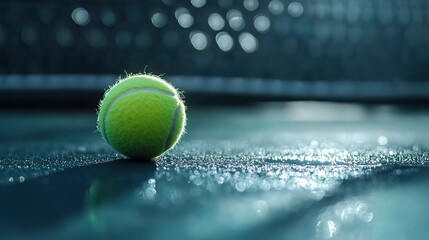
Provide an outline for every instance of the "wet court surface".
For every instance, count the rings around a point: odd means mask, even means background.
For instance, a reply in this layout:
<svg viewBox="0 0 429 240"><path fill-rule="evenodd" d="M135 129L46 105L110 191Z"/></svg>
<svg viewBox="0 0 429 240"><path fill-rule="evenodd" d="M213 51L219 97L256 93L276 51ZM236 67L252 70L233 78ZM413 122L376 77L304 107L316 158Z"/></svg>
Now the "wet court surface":
<svg viewBox="0 0 429 240"><path fill-rule="evenodd" d="M84 238L207 239L421 239L429 236L427 225L429 218L429 170L429 114L426 110L380 106L369 106L296 102L287 104L266 104L244 107L231 107L189 108L189 119L187 133L177 147L156 162L124 159L110 148L96 131L96 112L42 112L38 113L4 112L0 114L2 133L0 140L0 236L12 239L78 239Z"/></svg>

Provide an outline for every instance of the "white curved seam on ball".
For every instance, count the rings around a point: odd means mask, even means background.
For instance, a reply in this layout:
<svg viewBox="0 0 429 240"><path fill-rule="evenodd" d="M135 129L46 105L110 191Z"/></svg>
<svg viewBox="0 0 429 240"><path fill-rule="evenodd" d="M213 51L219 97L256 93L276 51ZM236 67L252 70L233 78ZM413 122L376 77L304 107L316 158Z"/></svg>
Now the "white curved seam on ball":
<svg viewBox="0 0 429 240"><path fill-rule="evenodd" d="M174 132L176 126L178 115L178 113L180 109L180 103L176 108L172 121L172 123L168 134L164 145L164 150L167 150L171 140L173 132Z"/></svg>
<svg viewBox="0 0 429 240"><path fill-rule="evenodd" d="M155 88L147 87L143 87L145 88L132 88L128 90L121 93L114 98L109 104L104 114L103 123L103 134L106 141L106 142L110 144L107 134L106 129L106 122L107 116L110 111L111 106L113 106L120 98L124 97L129 94L137 92L145 91L154 92L173 97L175 97L177 96L173 93L163 90Z"/></svg>

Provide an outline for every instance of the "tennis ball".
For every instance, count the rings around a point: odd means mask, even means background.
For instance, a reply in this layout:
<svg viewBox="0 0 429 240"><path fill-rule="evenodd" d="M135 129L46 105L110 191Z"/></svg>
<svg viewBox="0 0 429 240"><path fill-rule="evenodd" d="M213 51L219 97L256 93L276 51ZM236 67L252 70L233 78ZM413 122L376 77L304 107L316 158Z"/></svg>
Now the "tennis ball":
<svg viewBox="0 0 429 240"><path fill-rule="evenodd" d="M132 158L153 159L161 155L174 146L179 140L184 131L186 123L186 118L185 107L176 89L170 84L158 77L153 75L140 74L138 75L131 75L119 81L106 92L103 99L101 100L98 112L98 128L106 142L110 144L114 149L126 156Z"/></svg>

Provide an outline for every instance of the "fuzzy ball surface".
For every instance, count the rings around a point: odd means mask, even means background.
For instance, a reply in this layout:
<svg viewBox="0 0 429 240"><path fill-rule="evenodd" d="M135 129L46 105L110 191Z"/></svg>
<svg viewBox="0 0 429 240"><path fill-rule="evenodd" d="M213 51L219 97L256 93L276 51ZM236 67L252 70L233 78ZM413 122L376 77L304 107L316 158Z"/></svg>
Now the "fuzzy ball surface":
<svg viewBox="0 0 429 240"><path fill-rule="evenodd" d="M184 131L186 123L186 118L185 107L181 98L178 92L173 86L157 76L141 74L129 76L121 80L109 89L105 94L100 104L98 112L98 128L106 142L110 144L115 150L128 157L142 159L155 159L174 147L181 137Z"/></svg>

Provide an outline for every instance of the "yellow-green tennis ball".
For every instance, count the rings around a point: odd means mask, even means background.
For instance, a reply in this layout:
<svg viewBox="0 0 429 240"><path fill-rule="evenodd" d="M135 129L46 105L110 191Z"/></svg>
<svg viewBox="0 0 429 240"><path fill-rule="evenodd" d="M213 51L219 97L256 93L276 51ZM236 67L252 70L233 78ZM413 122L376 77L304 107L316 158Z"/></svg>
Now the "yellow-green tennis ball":
<svg viewBox="0 0 429 240"><path fill-rule="evenodd" d="M185 107L177 90L171 85L157 76L149 75L132 75L120 81L108 90L100 104L98 115L98 127L104 139L116 150L126 156L132 158L140 158L153 159L161 155L174 146L179 140L184 131L186 119Z"/></svg>

